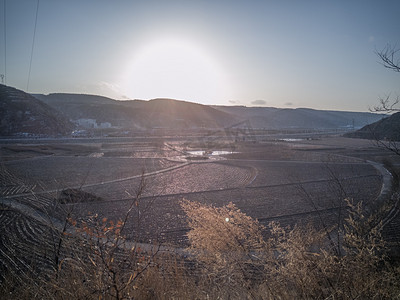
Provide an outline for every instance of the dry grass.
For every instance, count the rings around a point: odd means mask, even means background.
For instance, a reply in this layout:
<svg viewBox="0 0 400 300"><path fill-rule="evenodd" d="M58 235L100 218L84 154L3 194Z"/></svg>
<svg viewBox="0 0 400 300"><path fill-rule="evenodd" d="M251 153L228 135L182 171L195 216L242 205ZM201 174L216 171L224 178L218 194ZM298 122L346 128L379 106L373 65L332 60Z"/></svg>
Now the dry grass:
<svg viewBox="0 0 400 300"><path fill-rule="evenodd" d="M191 244L190 248L196 260L205 266L203 277L205 284L204 289L211 292L210 298L235 299L255 298L260 299L395 299L400 297L399 268L390 265L385 254L385 244L380 232L380 226L370 227L371 219L363 215L361 204L355 205L348 201L349 215L345 223L345 229L340 236L343 241L344 255L337 255L326 240L326 233L315 230L311 225L303 227L297 226L291 229L281 227L275 223L271 223L268 230L270 237L266 240L262 239L261 231L266 230L256 221L243 214L232 204L219 208L184 201L182 205L189 218L189 223L192 229L188 235Z"/></svg>
<svg viewBox="0 0 400 300"><path fill-rule="evenodd" d="M266 227L242 212L232 203L219 207L183 200L180 205L187 216L189 231L187 235L190 245L186 251L169 252L161 251L161 245L146 245L128 241L127 236L139 237L142 226L143 206L140 202L146 186L143 176L123 219L111 220L99 215L92 215L84 219L74 220L70 214L66 214L63 228L58 230L52 247L37 253L51 251L45 255L55 257L53 265L45 266L33 262L29 272L5 269L0 287L0 294L9 299L333 299L400 299L400 268L391 263L386 254L387 247L381 233L380 216L365 216L362 204L347 200L348 217L345 222L320 231L310 225L285 228L273 222ZM137 220L136 232L128 232L127 222L132 218ZM327 241L327 234L338 237L334 244ZM342 251L335 251L339 244ZM13 256L12 250L6 255Z"/></svg>

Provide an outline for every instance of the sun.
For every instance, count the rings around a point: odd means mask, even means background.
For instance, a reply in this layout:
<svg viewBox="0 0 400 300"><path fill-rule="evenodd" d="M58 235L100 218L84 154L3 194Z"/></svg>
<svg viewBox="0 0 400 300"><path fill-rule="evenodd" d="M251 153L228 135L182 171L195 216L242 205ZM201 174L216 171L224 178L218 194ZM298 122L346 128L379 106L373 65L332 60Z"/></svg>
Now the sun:
<svg viewBox="0 0 400 300"><path fill-rule="evenodd" d="M196 44L192 42L174 38L164 38L149 43L136 51L130 64L125 74L122 86L126 95L132 98L137 99L170 98L191 101L206 104L222 104L229 96L229 86L227 77L220 65L213 57Z"/></svg>

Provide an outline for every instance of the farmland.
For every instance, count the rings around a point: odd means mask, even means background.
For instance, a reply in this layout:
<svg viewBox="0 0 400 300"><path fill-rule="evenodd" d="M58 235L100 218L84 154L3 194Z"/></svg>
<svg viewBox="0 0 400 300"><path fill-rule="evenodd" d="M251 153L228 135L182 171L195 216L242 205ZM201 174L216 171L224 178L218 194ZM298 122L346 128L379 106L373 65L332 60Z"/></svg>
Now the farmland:
<svg viewBox="0 0 400 300"><path fill-rule="evenodd" d="M181 206L182 199L220 207L232 202L244 213L257 220L266 227L273 221L288 229L298 224L311 224L318 229L341 228L347 213L346 197L357 203L361 201L366 209L375 209L396 186L391 186L391 177L382 163L389 160L395 168L399 163L397 156L384 149L377 147L370 141L343 138L335 135L307 138L292 136L288 139L260 135L255 138L234 140L228 136L204 137L194 136L176 136L121 138L100 138L0 140L0 192L1 200L0 226L3 233L0 239L0 283L7 279L4 274L12 274L18 279L37 276L41 271L60 267L60 259L80 255L81 247L87 242L79 242L79 247L73 246L73 232L85 229L87 222L106 220L107 224L117 224L119 220L126 220L122 233L123 239L148 248L158 245L182 254L182 248L188 246L188 220ZM383 232L387 240L395 243L399 241L399 224L398 209L395 205L384 218L385 226ZM339 240L338 230L330 232ZM264 237L268 238L269 231L265 229Z"/></svg>
<svg viewBox="0 0 400 300"><path fill-rule="evenodd" d="M41 210L45 206L53 206L69 190L78 190L87 195L93 195L92 200L72 200L60 206L74 210L74 218L81 219L94 213L116 220L122 217L133 200L143 178L147 184L140 194L140 225L134 221L136 213L132 214L130 224L126 230L128 237L139 231L141 242L162 242L180 246L185 245L186 221L179 204L182 198L220 206L233 201L242 211L266 225L271 221L277 221L284 225L293 225L299 222L312 222L321 227L321 219L328 225L337 222L346 197L367 204L375 202L381 192L382 174L368 160L396 159L369 141L354 140L331 136L323 139L286 141L268 140L234 143L220 142L217 148L199 148L198 139L163 139L159 138L131 140L105 139L84 139L37 141L19 143L3 141L1 148L3 182L1 189L3 201L14 201ZM208 151L208 155L194 156L189 154L189 150ZM212 150L228 150L222 155L212 155Z"/></svg>

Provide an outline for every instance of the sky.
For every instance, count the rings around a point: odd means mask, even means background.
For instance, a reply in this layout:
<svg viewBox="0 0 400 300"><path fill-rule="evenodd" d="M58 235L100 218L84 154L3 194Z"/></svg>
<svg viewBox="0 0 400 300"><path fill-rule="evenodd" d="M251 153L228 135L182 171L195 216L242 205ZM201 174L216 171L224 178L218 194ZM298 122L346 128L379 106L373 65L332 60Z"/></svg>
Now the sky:
<svg viewBox="0 0 400 300"><path fill-rule="evenodd" d="M400 96L400 74L382 67L376 54L388 44L400 47L400 1L394 0L299 1L279 0L275 1L193 0L130 1L126 0L0 0L0 74L4 74L3 83L28 92L48 94L57 92L95 94L121 100L133 99L172 98L210 105L236 105L290 108L303 107L328 110L365 111L377 104L380 98Z"/></svg>

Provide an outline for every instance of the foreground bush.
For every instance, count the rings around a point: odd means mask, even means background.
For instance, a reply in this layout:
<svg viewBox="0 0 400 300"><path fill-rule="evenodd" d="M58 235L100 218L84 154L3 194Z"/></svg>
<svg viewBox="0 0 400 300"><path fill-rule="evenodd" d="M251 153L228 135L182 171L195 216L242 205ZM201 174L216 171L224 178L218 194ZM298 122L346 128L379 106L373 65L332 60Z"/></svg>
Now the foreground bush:
<svg viewBox="0 0 400 300"><path fill-rule="evenodd" d="M331 227L331 231L339 230L340 243L333 244L327 241L326 231L318 231L312 225L283 228L278 223L272 223L266 228L231 204L221 207L210 206L184 200L180 205L187 216L190 229L187 235L190 243L186 253L173 253L162 250L161 246L153 247L128 242L123 233L127 218L116 222L95 216L79 224L70 218L66 221L77 229L75 233L63 232L62 249L57 248L58 262L54 267L28 274L11 273L5 276L0 288L0 295L7 299L400 299L400 269L391 264L386 256L386 246L380 233L381 225L363 215L361 204L354 205L348 200L348 216L343 230ZM341 248L340 256L336 250L339 244Z"/></svg>
<svg viewBox="0 0 400 300"><path fill-rule="evenodd" d="M204 289L210 292L211 298L236 299L253 298L262 299L400 299L400 268L390 265L385 254L386 247L380 232L380 225L370 228L371 219L363 215L361 204L354 205L348 200L349 214L345 222L345 230L340 235L344 255L339 256L331 244L327 242L326 233L315 230L312 226L296 226L292 229L286 229L272 222L267 230L255 220L247 216L232 204L219 208L183 200L182 207L188 216L191 229L188 235L191 245L189 249L194 256L204 267L203 279L205 284ZM266 232L268 238L264 239L261 232Z"/></svg>

